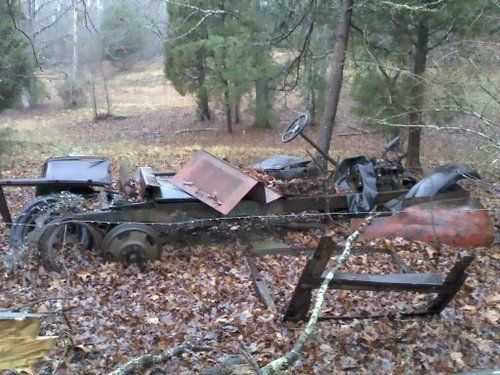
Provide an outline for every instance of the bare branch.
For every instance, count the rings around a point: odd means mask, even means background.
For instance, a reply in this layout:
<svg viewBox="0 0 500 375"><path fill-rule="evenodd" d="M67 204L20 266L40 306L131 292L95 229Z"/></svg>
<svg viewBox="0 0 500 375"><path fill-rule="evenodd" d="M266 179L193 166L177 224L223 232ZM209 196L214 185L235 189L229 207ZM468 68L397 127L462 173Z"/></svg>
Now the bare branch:
<svg viewBox="0 0 500 375"><path fill-rule="evenodd" d="M440 130L465 132L473 134L477 136L486 141L494 147L500 150L500 142L499 142L488 135L482 132L477 131L469 128L457 126L442 126L434 124L418 124L412 125L397 123L391 123L384 119L373 119L377 124L385 126L403 128L426 128Z"/></svg>
<svg viewBox="0 0 500 375"><path fill-rule="evenodd" d="M14 28L19 32L23 34L23 35L28 41L31 47L35 62L41 71L43 70L39 62L33 42L30 37L29 37L25 31L18 27L15 16L12 9L11 4L11 0L7 0L7 5L9 14L12 20Z"/></svg>

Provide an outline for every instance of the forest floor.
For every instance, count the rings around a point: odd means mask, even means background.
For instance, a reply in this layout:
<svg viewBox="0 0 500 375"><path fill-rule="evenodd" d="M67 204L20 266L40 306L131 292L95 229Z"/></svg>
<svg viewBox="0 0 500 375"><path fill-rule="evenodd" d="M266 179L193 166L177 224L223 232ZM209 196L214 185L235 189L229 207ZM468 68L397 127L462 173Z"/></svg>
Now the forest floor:
<svg viewBox="0 0 500 375"><path fill-rule="evenodd" d="M177 344L188 341L213 347L209 352L190 352L152 369L152 373L199 373L219 365L233 355L253 356L260 366L288 351L300 333L302 324L282 324L282 314L305 263L305 257L267 256L258 260L257 265L270 287L277 309L265 309L255 295L243 255L244 245L238 231L229 234L186 238L183 246L168 247L159 261L147 265L145 270L103 262L92 254L81 254L64 275L48 272L38 265L33 253L20 263L11 263L7 228L0 225L0 309L9 309L39 301L30 310L46 314L42 326L42 334L60 336L58 344L36 369L36 373L51 373L55 367L62 374L100 374L108 372L135 356L146 353L158 353ZM149 165L157 170L178 170L198 148L229 159L234 165L243 166L277 153L306 156L304 140L282 145L279 140L279 127L267 130L252 129L250 109L243 112L243 123L235 126L235 134L228 135L220 112L212 123L200 123L195 117L193 97L181 97L164 79L160 61L140 64L129 72L118 74L108 81L113 113L122 117L93 123L90 109L62 110L54 95L39 109L27 111L11 110L0 113L0 122L14 129L17 144L2 170L2 178L39 176L42 161L53 155L100 155L112 158L115 176L119 164L126 160L132 167ZM498 283L500 248L495 247L466 250L475 256L466 284L440 317L405 319L401 317L343 322L321 322L301 358L289 372L294 374L357 373L374 374L447 373L500 367L498 332L500 293ZM426 303L427 298L410 294L359 292L329 292L324 312L349 315L406 311ZM427 170L443 162L460 161L484 166L488 156L480 153L476 143L460 136L426 132L423 141L423 163ZM359 154L379 155L386 140L385 135L360 133L355 118L349 114L349 103L345 98L340 106L339 123L332 141L333 157L338 159ZM444 246L439 247L397 240L388 242L416 270L447 270L465 250ZM394 271L384 255L350 257L346 269L375 273ZM315 245L321 233L315 231L282 233L263 229L253 237L271 237L293 244ZM278 122L283 126L301 110L301 103L293 95L277 97L276 111ZM34 196L30 189L12 188L6 192L11 206L15 213ZM485 206L498 211L498 200L477 186L466 184ZM205 132L175 134L181 129L214 128ZM340 240L346 235L344 227L331 227ZM56 312L66 310L70 325ZM308 130L314 138L319 130L313 127Z"/></svg>

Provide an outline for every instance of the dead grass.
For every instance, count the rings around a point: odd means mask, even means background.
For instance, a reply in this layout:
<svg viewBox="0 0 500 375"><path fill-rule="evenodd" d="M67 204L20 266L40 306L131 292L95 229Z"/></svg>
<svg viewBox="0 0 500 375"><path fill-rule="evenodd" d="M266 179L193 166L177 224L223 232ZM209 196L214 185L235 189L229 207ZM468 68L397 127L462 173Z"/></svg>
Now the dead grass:
<svg viewBox="0 0 500 375"><path fill-rule="evenodd" d="M178 168L189 156L193 150L203 148L220 156L227 156L233 163L244 165L272 154L282 153L306 156L305 148L313 149L300 139L286 145L279 142L279 129L256 130L251 127L253 117L249 106L243 114L243 124L235 126L235 135L227 135L222 113L216 112L216 119L210 123L201 123L196 119L194 98L189 95L181 97L164 77L161 58L148 62L142 62L129 71L111 75L108 82L113 114L127 117L122 120L111 119L97 123L92 122L92 114L89 108L70 110L60 109L60 100L53 95L57 71L45 71L47 89L51 96L41 108L24 112L16 110L11 110L0 113L0 123L15 130L15 139L21 143L11 161L31 160L40 162L48 156L68 154L96 154L110 157L114 160L129 159L134 163L151 165L157 168ZM481 165L483 171L491 170L490 155L479 147L480 143L462 134L443 134L436 131L426 131L423 136L422 159L425 168L429 169L443 163L457 161ZM347 88L339 107L338 122L332 142L333 157L337 159L358 154L380 155L381 150L387 139L383 134L356 134L357 120L351 115ZM277 96L276 111L280 127L291 120L302 108L302 102L295 94ZM215 132L174 135L175 131L181 129L196 129L203 127L217 128ZM317 138L319 129L312 127L307 130L313 139ZM104 105L102 88L97 87L101 109Z"/></svg>

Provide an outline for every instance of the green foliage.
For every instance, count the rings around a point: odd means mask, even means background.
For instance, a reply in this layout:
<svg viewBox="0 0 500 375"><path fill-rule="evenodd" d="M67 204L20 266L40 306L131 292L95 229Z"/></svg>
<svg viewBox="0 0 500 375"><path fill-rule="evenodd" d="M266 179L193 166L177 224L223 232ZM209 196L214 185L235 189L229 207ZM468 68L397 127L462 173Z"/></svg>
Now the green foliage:
<svg viewBox="0 0 500 375"><path fill-rule="evenodd" d="M483 0L462 0L430 3L430 5L420 0L408 0L404 1L381 1L360 3L353 21L357 28L353 33L352 50L358 64L354 77L353 96L355 102L352 111L355 115L359 116L363 123L371 126L381 119L394 123L408 123L406 116L415 109L415 86L423 85L422 110L425 119L438 123L446 123L453 119L453 113L435 109L462 102L465 91L464 86L457 83L456 74L464 66L464 58L468 55L466 43L460 43L461 38L477 36L481 34L486 35L494 29L498 30L498 24L492 23L487 27L482 17L491 11ZM417 30L420 22L425 22L429 30L427 46L425 73L421 75L415 74L414 67L416 54Z"/></svg>
<svg viewBox="0 0 500 375"><path fill-rule="evenodd" d="M275 68L269 49L260 43L261 33L261 17L255 13L257 1L248 2L238 1L200 1L192 0L187 2L189 6L174 4L168 4L169 19L173 33L169 35L165 43L165 74L171 81L178 92L184 95L188 92L197 94L199 106L209 97L214 102L227 109L232 107L247 93L251 90L256 81L272 76ZM211 10L215 13L208 16L205 12L193 10L189 5L203 10Z"/></svg>
<svg viewBox="0 0 500 375"><path fill-rule="evenodd" d="M1 1L0 4L0 110L11 106L15 104L23 87L28 87L29 83L32 78L32 72L33 68L32 57L28 48L28 43L16 30L6 1ZM19 21L23 18L22 12L18 2L11 1L10 6L15 18Z"/></svg>
<svg viewBox="0 0 500 375"><path fill-rule="evenodd" d="M363 125L370 126L377 124L371 120L374 118L390 118L392 122L404 122L403 116L404 108L408 108L410 100L408 93L411 88L411 80L398 77L392 80L388 80L382 73L375 68L371 67L363 70L357 70L354 76L352 87L351 97L354 102L351 108L352 113L360 118Z"/></svg>
<svg viewBox="0 0 500 375"><path fill-rule="evenodd" d="M120 4L112 5L108 6L104 11L104 15L100 27L100 40L102 51L104 58L112 62L119 62L139 56L144 49L145 41L145 32L141 25L139 20L135 15L133 9L122 1Z"/></svg>

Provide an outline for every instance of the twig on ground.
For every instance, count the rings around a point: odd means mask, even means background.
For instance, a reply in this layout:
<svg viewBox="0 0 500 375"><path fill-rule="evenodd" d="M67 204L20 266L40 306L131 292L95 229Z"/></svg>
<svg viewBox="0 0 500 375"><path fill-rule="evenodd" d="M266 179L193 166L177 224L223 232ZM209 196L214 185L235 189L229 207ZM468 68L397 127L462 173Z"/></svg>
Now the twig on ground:
<svg viewBox="0 0 500 375"><path fill-rule="evenodd" d="M142 355L133 359L122 366L116 369L107 375L128 375L132 374L136 371L146 369L154 365L171 359L180 355L185 351L209 351L213 349L208 346L197 346L190 343L186 343L181 345L180 345L173 348L166 353L157 355L152 355L148 354Z"/></svg>
<svg viewBox="0 0 500 375"><path fill-rule="evenodd" d="M10 310L10 311L15 312L17 312L25 308L31 307L39 304L45 302L49 301L62 300L68 300L72 298L66 297L47 297L49 298L45 298L26 304L17 306Z"/></svg>
<svg viewBox="0 0 500 375"><path fill-rule="evenodd" d="M219 129L215 128L200 128L198 129L181 129L173 132L174 135L177 135L186 133L201 132L207 132L216 131Z"/></svg>
<svg viewBox="0 0 500 375"><path fill-rule="evenodd" d="M261 370L262 374L269 375L282 371L288 368L299 358L300 354L315 328L323 303L326 292L331 281L345 263L356 240L362 232L366 226L368 226L378 214L372 214L363 221L360 227L349 236L346 241L343 252L339 257L334 268L329 270L317 292L315 304L308 322L297 340L290 351L266 365Z"/></svg>

